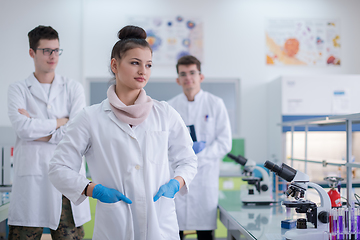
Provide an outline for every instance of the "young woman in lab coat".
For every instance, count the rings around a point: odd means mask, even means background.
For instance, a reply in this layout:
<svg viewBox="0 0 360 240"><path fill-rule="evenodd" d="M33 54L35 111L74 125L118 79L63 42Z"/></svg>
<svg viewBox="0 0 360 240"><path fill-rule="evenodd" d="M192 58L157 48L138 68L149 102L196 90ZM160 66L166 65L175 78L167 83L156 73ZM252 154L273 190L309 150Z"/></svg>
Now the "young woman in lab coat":
<svg viewBox="0 0 360 240"><path fill-rule="evenodd" d="M135 26L127 26L120 30L118 36L120 40L113 47L111 58L111 68L116 80L116 85L111 85L107 92L108 97L102 103L85 108L69 125L66 136L58 146L50 164L49 175L51 180L55 187L76 204L80 203L88 196L98 199L97 203L93 239L160 240L179 239L177 218L175 210L174 195L179 190L181 195L187 193L189 184L197 172L197 158L192 149L192 141L186 127L179 114L165 102L153 101L143 90L150 76L152 63L152 49L146 41L146 34L143 29ZM83 154L86 158L92 179L92 183L78 173ZM170 164L175 172L175 178L171 179L169 170Z"/></svg>

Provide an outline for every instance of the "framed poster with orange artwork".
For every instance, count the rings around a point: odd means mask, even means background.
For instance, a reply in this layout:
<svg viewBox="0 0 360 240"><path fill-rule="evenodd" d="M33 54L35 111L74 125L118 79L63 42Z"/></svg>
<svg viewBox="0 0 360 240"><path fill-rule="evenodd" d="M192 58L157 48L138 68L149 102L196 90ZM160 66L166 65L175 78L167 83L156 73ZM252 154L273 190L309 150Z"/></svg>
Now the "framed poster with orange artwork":
<svg viewBox="0 0 360 240"><path fill-rule="evenodd" d="M316 66L341 66L341 55L340 20L312 19L267 19L265 28L266 50L266 65L276 65L280 66L289 65Z"/></svg>

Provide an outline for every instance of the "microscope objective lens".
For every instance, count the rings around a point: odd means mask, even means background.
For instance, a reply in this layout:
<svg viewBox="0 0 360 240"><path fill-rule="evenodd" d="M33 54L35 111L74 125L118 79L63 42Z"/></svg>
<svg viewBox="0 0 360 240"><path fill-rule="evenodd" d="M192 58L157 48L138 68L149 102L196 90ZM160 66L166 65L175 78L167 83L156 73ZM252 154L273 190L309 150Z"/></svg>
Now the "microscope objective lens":
<svg viewBox="0 0 360 240"><path fill-rule="evenodd" d="M305 193L306 192L302 191L301 192L300 198L304 198L305 197Z"/></svg>

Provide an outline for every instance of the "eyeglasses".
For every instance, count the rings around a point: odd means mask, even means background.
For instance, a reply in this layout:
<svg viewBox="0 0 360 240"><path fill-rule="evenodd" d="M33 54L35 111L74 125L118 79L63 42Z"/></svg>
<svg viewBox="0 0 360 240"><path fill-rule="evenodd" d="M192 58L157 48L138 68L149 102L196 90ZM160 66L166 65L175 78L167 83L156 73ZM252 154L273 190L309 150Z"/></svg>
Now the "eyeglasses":
<svg viewBox="0 0 360 240"><path fill-rule="evenodd" d="M185 72L180 72L179 74L179 78L183 78L187 77L188 74ZM195 76L196 74L200 74L200 72L198 71L190 71L189 74L189 76Z"/></svg>
<svg viewBox="0 0 360 240"><path fill-rule="evenodd" d="M57 49L43 48L38 48L35 50L42 50L44 55L47 56L52 56L50 55L54 52L55 55L58 56L62 54L63 49L55 48Z"/></svg>

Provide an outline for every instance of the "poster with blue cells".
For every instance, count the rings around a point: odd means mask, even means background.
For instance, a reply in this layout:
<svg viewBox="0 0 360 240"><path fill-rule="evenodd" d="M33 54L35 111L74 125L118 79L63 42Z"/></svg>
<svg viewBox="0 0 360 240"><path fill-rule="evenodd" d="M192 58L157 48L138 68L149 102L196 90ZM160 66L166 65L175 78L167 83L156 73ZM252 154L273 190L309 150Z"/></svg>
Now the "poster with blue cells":
<svg viewBox="0 0 360 240"><path fill-rule="evenodd" d="M178 59L185 55L193 55L201 61L203 60L203 22L197 18L189 18L182 16L176 16L174 17L133 17L129 18L129 24L139 26L145 29L147 36L147 40L151 46L153 51L153 63L157 65L170 65L175 66Z"/></svg>

